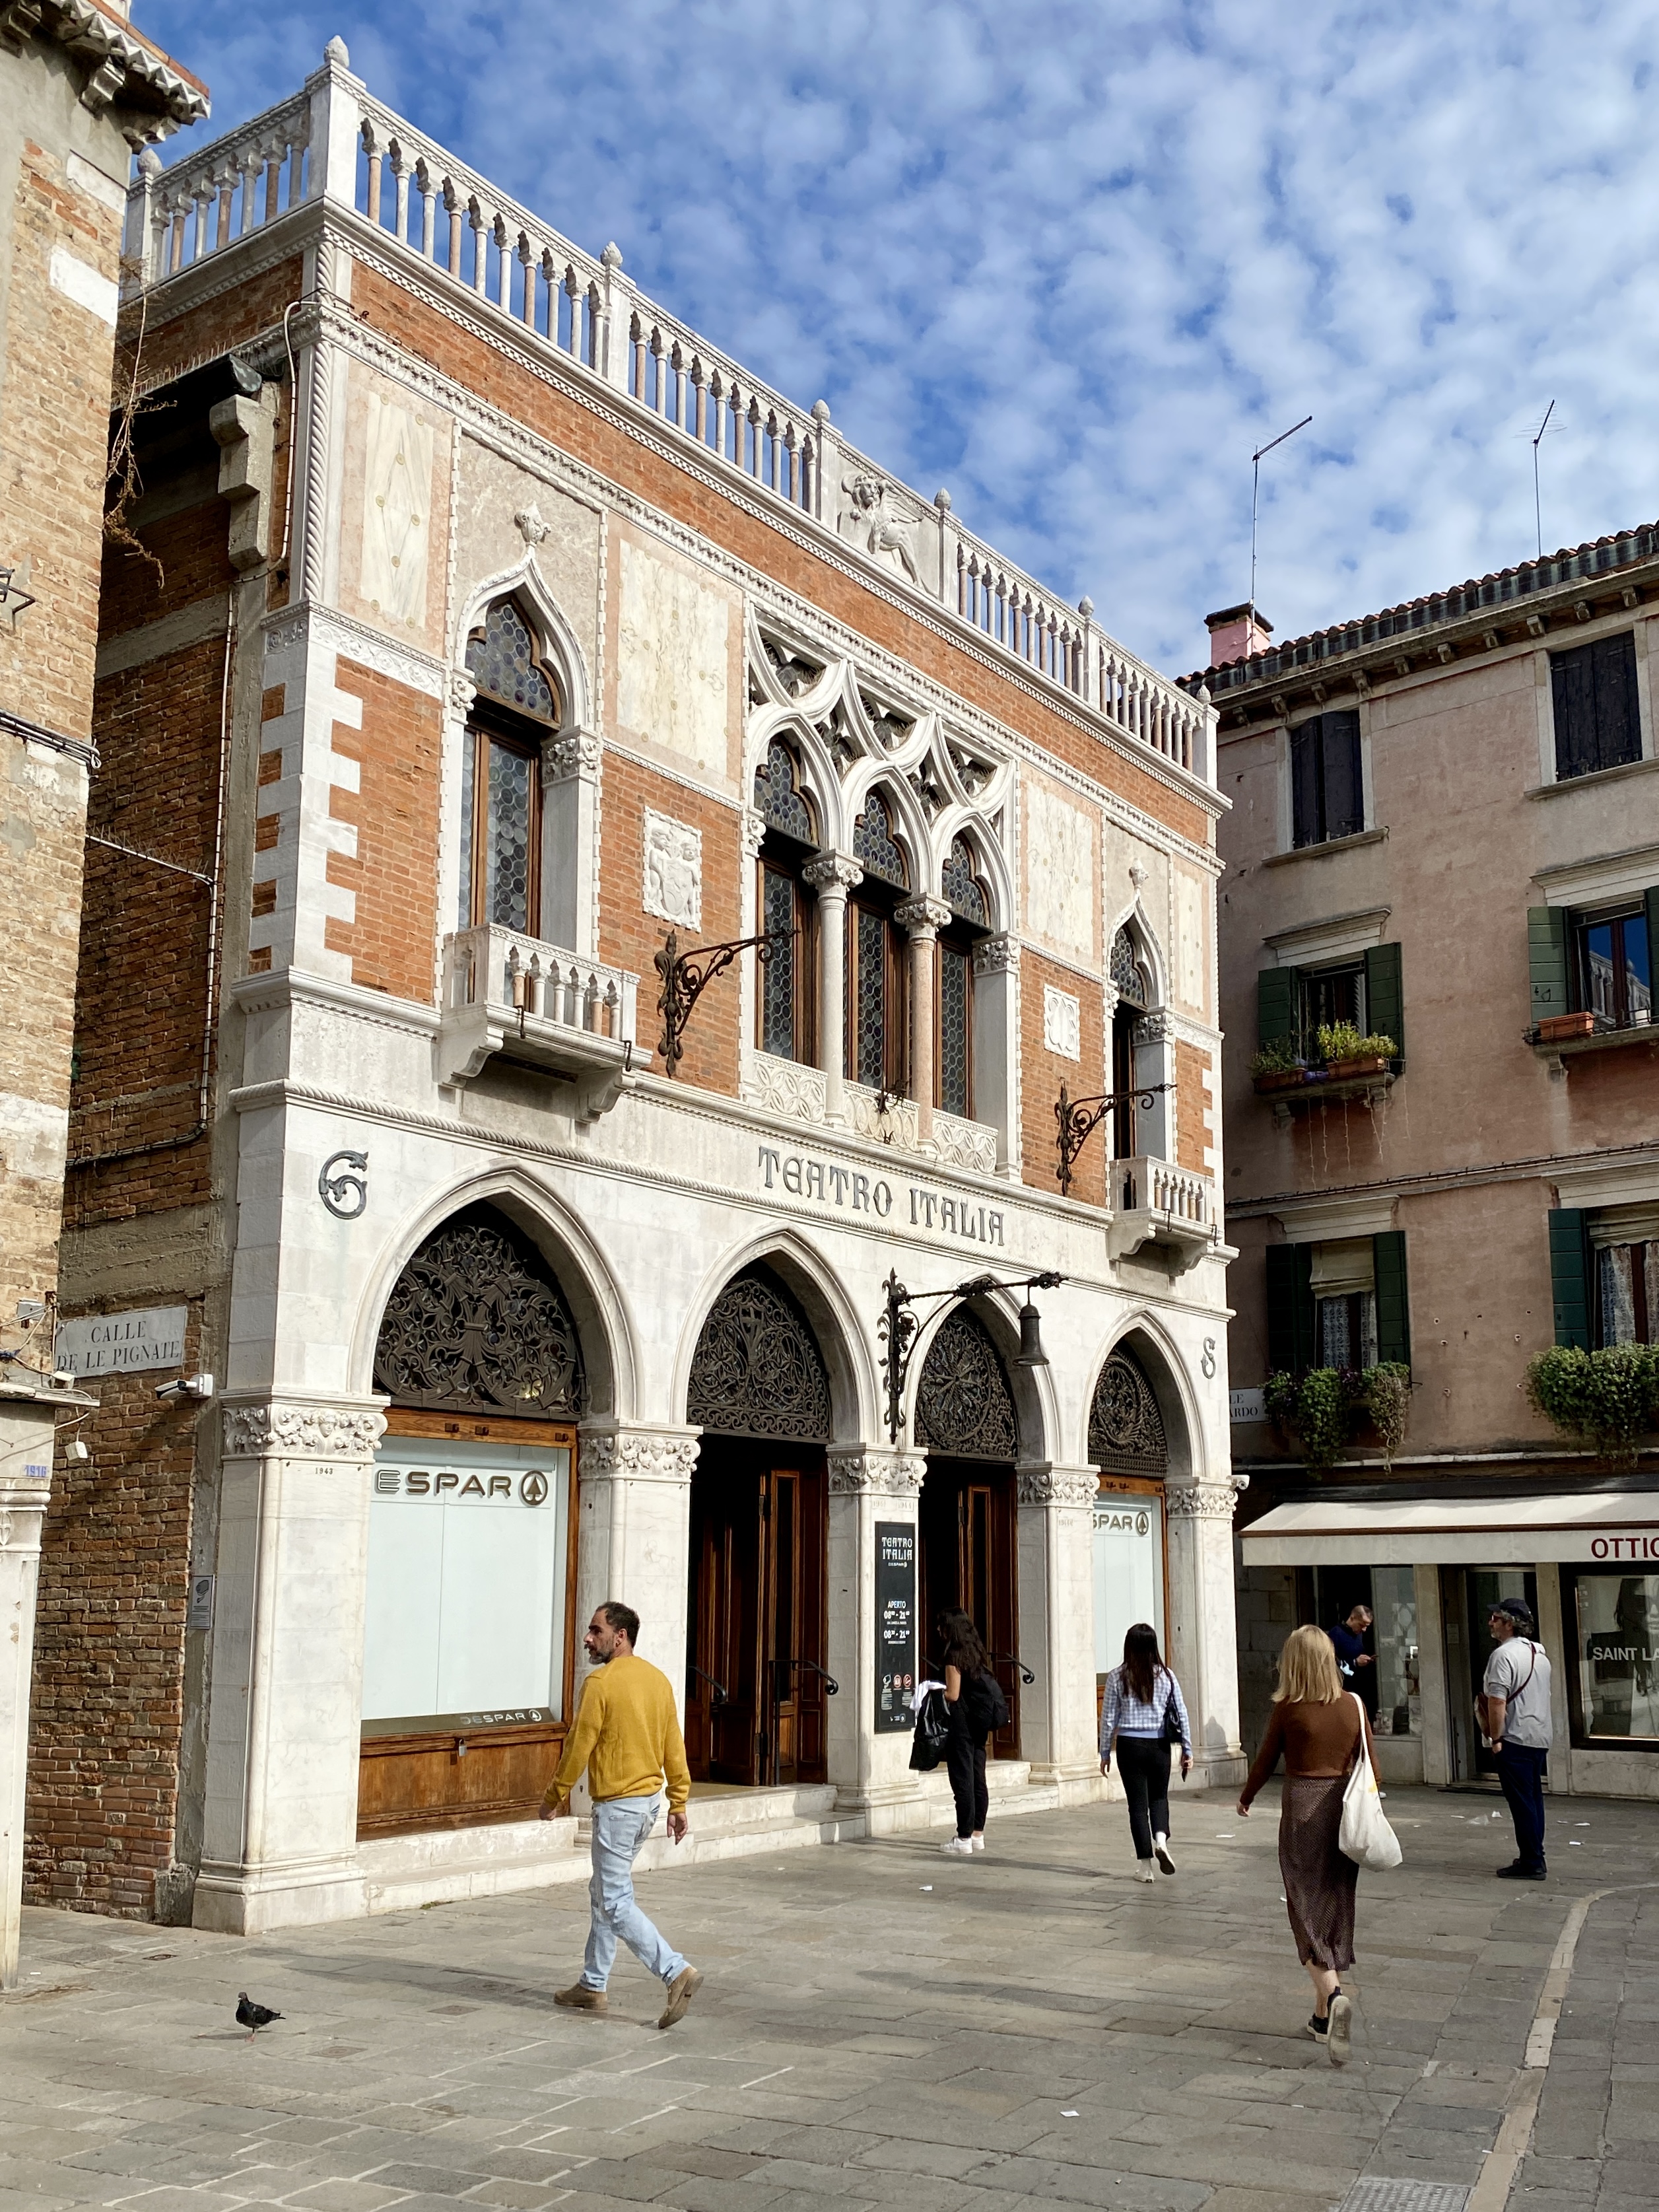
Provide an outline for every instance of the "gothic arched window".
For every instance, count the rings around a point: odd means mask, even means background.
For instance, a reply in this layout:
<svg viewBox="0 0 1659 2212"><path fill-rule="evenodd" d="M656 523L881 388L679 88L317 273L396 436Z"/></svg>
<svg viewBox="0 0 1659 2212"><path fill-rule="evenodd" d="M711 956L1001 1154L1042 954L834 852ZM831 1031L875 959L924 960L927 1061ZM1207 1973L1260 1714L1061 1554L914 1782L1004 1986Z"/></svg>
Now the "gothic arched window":
<svg viewBox="0 0 1659 2212"><path fill-rule="evenodd" d="M1167 1473L1168 1449L1161 1413L1144 1370L1130 1352L1118 1349L1108 1358L1098 1377L1091 1404L1088 1434L1090 1459L1107 1474L1163 1476Z"/></svg>
<svg viewBox="0 0 1659 2212"><path fill-rule="evenodd" d="M495 604L468 641L465 663L477 690L462 751L462 850L459 926L493 923L535 935L540 927L541 748L544 738L559 725L562 710L558 686L544 663L531 629L516 604L508 599Z"/></svg>
<svg viewBox="0 0 1659 2212"><path fill-rule="evenodd" d="M972 1116L973 945L988 929L990 909L986 890L974 873L973 856L965 838L954 838L941 873L941 887L952 916L939 933L938 955L937 1050L937 1102L943 1110L965 1117Z"/></svg>
<svg viewBox="0 0 1659 2212"><path fill-rule="evenodd" d="M754 777L753 800L766 825L757 864L757 927L777 933L766 960L757 968L757 1041L763 1051L809 1064L816 1056L816 899L802 872L818 840L811 804L801 789L799 763L791 746L775 737Z"/></svg>
<svg viewBox="0 0 1659 2212"><path fill-rule="evenodd" d="M909 886L905 857L894 836L890 808L881 795L872 791L854 823L854 850L865 879L848 902L846 945L847 1075L871 1088L896 1095L905 1094L908 1087L907 938L894 916Z"/></svg>
<svg viewBox="0 0 1659 2212"><path fill-rule="evenodd" d="M1140 1017L1154 1005L1155 993L1151 966L1127 924L1117 930L1110 949L1109 975L1117 995L1112 1018L1112 1088L1121 1102L1112 1111L1113 1158L1132 1158L1137 1152L1135 1086L1139 1074L1136 1062L1136 1026Z"/></svg>

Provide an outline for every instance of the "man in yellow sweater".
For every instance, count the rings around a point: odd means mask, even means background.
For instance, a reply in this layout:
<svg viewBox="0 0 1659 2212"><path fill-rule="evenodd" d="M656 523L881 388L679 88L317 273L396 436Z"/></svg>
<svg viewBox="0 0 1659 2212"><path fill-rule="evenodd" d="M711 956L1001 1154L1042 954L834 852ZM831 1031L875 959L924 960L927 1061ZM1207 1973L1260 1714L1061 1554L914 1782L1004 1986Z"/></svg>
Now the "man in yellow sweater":
<svg viewBox="0 0 1659 2212"><path fill-rule="evenodd" d="M581 1978L573 1987L556 1992L556 2004L603 2014L608 2008L606 1989L619 1938L667 1986L667 2002L657 2025L665 2030L683 2017L703 1977L665 1942L636 1903L632 1880L633 1862L656 1823L665 1778L669 1806L667 1829L677 1846L688 1832L689 1767L672 1687L662 1672L634 1654L640 1617L625 1604L610 1601L599 1607L585 1635L585 1648L597 1671L587 1679L560 1765L540 1810L544 1820L561 1816L585 1767L592 1800L591 1925Z"/></svg>

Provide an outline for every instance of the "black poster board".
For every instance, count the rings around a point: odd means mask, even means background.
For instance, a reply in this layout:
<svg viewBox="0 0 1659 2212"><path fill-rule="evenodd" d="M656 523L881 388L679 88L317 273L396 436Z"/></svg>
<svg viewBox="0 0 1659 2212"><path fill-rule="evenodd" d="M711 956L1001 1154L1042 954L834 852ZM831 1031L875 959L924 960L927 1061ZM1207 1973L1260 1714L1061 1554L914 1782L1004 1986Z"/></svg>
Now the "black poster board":
<svg viewBox="0 0 1659 2212"><path fill-rule="evenodd" d="M910 1702L916 1679L916 1528L913 1523L877 1522L875 1526L876 1557L876 1733L910 1732L915 1723Z"/></svg>

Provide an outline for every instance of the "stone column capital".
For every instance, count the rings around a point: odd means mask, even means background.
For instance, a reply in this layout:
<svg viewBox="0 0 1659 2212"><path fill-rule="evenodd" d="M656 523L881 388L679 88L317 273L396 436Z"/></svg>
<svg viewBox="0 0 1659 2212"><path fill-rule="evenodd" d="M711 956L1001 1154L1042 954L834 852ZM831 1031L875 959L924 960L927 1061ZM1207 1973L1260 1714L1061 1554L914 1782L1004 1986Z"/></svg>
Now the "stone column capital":
<svg viewBox="0 0 1659 2212"><path fill-rule="evenodd" d="M973 952L973 970L976 976L1006 973L1017 973L1019 966L1019 947L1018 940L1009 933L980 939L975 945Z"/></svg>
<svg viewBox="0 0 1659 2212"><path fill-rule="evenodd" d="M578 1474L580 1484L623 1480L690 1486L697 1457L701 1430L612 1424L580 1428Z"/></svg>
<svg viewBox="0 0 1659 2212"><path fill-rule="evenodd" d="M919 896L902 903L895 909L895 917L914 941L931 941L951 917L951 909L944 901L926 896Z"/></svg>
<svg viewBox="0 0 1659 2212"><path fill-rule="evenodd" d="M1062 1506L1071 1508L1091 1508L1098 1492L1098 1479L1093 1468L1038 1464L1020 1468L1017 1472L1017 1497L1019 1506Z"/></svg>
<svg viewBox="0 0 1659 2212"><path fill-rule="evenodd" d="M844 897L848 890L863 882L863 869L852 856L830 849L818 853L802 867L802 878L824 898L833 900Z"/></svg>
<svg viewBox="0 0 1659 2212"><path fill-rule="evenodd" d="M751 860L758 857L767 830L766 817L759 810L746 806L742 811L740 830L743 851L746 858Z"/></svg>
<svg viewBox="0 0 1659 2212"><path fill-rule="evenodd" d="M1241 1485L1231 1480L1227 1481L1167 1486L1165 1495L1165 1510L1170 1518L1207 1519L1232 1522Z"/></svg>
<svg viewBox="0 0 1659 2212"><path fill-rule="evenodd" d="M557 782L578 776L591 778L598 775L601 757L601 740L596 732L578 728L547 740L543 746L544 768L550 781Z"/></svg>
<svg viewBox="0 0 1659 2212"><path fill-rule="evenodd" d="M886 1448L861 1445L831 1448L828 1455L830 1490L832 1496L869 1496L913 1498L918 1495L927 1470L924 1455Z"/></svg>
<svg viewBox="0 0 1659 2212"><path fill-rule="evenodd" d="M342 1399L285 1394L282 1396L227 1401L223 1407L223 1448L225 1458L296 1457L369 1462L386 1426L383 1400Z"/></svg>

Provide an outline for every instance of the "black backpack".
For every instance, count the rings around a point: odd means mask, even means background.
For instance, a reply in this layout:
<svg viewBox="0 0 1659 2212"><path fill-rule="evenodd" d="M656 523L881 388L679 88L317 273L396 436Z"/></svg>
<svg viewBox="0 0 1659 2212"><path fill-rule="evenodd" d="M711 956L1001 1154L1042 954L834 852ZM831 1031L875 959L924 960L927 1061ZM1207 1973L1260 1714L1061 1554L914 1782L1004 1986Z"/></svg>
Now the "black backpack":
<svg viewBox="0 0 1659 2212"><path fill-rule="evenodd" d="M1012 1716L1005 1693L994 1674L988 1669L971 1674L963 1681L959 1705L972 1733L987 1737L1008 1725Z"/></svg>
<svg viewBox="0 0 1659 2212"><path fill-rule="evenodd" d="M945 1757L950 1729L949 1716L942 1688L935 1688L927 1693L915 1723L909 1765L912 1770L928 1772L938 1767Z"/></svg>

